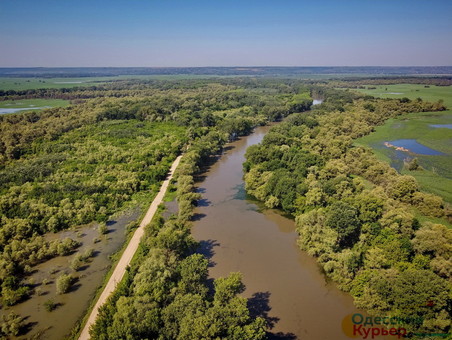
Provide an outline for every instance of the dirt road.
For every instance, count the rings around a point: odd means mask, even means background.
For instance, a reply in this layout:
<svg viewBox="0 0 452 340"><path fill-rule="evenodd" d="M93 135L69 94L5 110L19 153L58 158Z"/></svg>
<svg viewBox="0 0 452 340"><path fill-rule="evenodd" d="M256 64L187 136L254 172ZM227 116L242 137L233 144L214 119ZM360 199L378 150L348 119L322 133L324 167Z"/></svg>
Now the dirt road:
<svg viewBox="0 0 452 340"><path fill-rule="evenodd" d="M140 240L144 233L144 227L150 223L159 205L162 201L168 186L173 176L173 174L179 163L182 156L178 156L172 165L167 179L163 182L161 188L151 204L146 214L133 236L118 263L113 273L93 309L79 337L79 340L90 340L89 331L90 326L95 322L99 309L105 302L110 295L114 290L117 284L120 282L124 275L126 268L130 263L138 247Z"/></svg>

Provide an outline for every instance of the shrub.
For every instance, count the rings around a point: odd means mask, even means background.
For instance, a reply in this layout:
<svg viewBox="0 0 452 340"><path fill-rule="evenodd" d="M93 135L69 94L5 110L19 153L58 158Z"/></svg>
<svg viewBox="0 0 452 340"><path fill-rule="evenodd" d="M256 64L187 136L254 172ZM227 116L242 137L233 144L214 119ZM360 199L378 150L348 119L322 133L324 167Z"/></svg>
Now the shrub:
<svg viewBox="0 0 452 340"><path fill-rule="evenodd" d="M71 275L65 274L63 274L59 276L56 281L56 288L57 294L64 294L68 292L74 280L74 279Z"/></svg>

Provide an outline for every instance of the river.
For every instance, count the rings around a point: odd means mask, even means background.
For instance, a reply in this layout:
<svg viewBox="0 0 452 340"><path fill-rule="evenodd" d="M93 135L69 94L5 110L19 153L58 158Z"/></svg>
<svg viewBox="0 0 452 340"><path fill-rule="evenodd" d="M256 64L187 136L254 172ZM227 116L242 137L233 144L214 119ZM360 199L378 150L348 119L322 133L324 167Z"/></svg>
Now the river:
<svg viewBox="0 0 452 340"><path fill-rule="evenodd" d="M253 315L259 315L266 318L271 327L269 339L307 339L311 340L342 339L349 339L342 330L342 321L346 316L357 312L353 304L351 296L342 292L323 275L315 259L300 250L296 244L297 235L294 221L273 210L263 208L260 203L247 196L244 187L242 165L246 148L261 141L268 130L269 126L257 128L253 134L229 144L224 153L202 176L203 180L197 184L197 189L203 196L199 202L192 231L193 235L201 244L199 251L207 256L211 263L209 275L214 278L227 276L231 272L240 271L243 275L243 281L246 286L243 296L249 299L249 305Z"/></svg>

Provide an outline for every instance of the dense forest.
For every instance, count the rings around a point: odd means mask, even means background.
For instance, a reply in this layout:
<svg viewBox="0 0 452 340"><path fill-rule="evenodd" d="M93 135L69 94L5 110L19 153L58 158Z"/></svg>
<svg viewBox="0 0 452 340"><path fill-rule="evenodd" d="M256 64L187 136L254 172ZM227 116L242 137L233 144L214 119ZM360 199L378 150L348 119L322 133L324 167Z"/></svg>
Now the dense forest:
<svg viewBox="0 0 452 340"><path fill-rule="evenodd" d="M367 311L376 318L397 318L398 323L414 334L447 334L451 326L450 282L452 273L452 231L438 221L452 218L452 213L440 197L420 191L417 183L413 176L399 174L386 163L376 159L371 150L353 145L353 140L369 133L388 119L405 113L444 110L443 104L406 99L377 99L359 96L350 92L319 88L313 88L326 100L308 113L293 114L266 135L262 143L248 148L244 165L247 191L271 208L279 208L295 217L299 238L298 243L301 249L316 257L327 275L354 297L356 306ZM420 223L419 216L430 216L431 222Z"/></svg>
<svg viewBox="0 0 452 340"><path fill-rule="evenodd" d="M138 280L144 281L142 272L163 270L164 280L154 287L159 291L145 296L146 305L139 307L147 287L126 294L140 310L154 305L154 316L147 321L155 323L153 327L130 328L131 335L126 336L116 323L108 325L111 338L153 337L164 321L164 312L167 307L176 311L193 299L206 308L204 318L211 318L218 312L225 313L226 305L230 309L231 319L224 327L212 331L212 338L231 332L236 337L262 338L263 330L262 320L254 320L247 316L246 300L235 296L243 290L238 273L217 282L215 296L208 295L206 286L206 260L193 253L195 245L189 234L188 224L197 195L191 193L192 176L211 155L217 153L226 142L251 132L254 127L309 108L312 103L308 88L296 82L229 80L222 83L216 81L144 82L123 82L113 85L115 93L105 88L81 88L74 91L58 90L51 94L62 99L69 92L74 103L69 107L0 116L0 279L2 305L11 306L34 296L34 286L25 281L34 266L53 257L71 255L80 244L76 239L48 240L47 234L93 222L104 223L110 215L123 209L138 195L149 192L147 202L158 189L176 155L187 149L178 179L179 219L153 223L143 244L142 255L148 268L137 266L135 275L130 275L133 285L127 288L140 287ZM5 335L20 334L24 328L19 316L10 313L4 320L2 331ZM77 280L76 272L59 278L62 293L66 292L71 280ZM169 324L166 338L172 339L177 329ZM15 99L29 99L29 92L15 94ZM33 94L41 98L46 97L47 89ZM178 320L173 314L167 322L193 322ZM178 285L183 285L177 295L175 290ZM3 94L3 100L10 99L9 95ZM119 315L123 312L119 307L115 314ZM84 255L80 255L79 262L85 260ZM190 337L196 340L198 332Z"/></svg>

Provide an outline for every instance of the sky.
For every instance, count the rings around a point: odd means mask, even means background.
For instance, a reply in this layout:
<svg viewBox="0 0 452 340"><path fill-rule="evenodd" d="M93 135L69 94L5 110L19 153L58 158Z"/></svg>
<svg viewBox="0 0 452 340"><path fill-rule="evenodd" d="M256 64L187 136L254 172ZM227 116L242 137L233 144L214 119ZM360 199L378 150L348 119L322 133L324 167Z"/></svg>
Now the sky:
<svg viewBox="0 0 452 340"><path fill-rule="evenodd" d="M184 67L207 66L452 66L452 0L208 0L0 0L0 67Z"/></svg>

